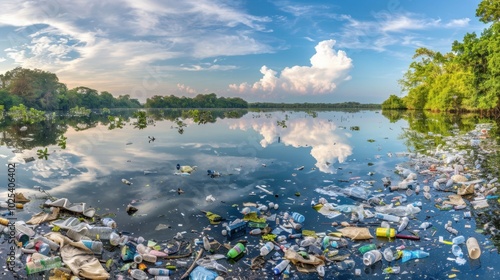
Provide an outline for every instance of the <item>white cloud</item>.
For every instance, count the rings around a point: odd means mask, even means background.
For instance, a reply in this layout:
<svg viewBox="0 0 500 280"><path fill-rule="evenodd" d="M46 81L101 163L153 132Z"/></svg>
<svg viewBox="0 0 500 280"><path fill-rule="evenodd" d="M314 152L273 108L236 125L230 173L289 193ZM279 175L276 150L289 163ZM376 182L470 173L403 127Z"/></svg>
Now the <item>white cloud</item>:
<svg viewBox="0 0 500 280"><path fill-rule="evenodd" d="M2 62L6 61L6 58L2 57L0 57L0 62Z"/></svg>
<svg viewBox="0 0 500 280"><path fill-rule="evenodd" d="M127 93L144 77L147 68L157 64L163 73L157 74L163 77L168 77L167 71L186 70L179 67L165 67L168 60L181 58L195 61L202 58L265 53L273 52L273 48L257 39L259 32L269 32L266 26L270 19L266 17L253 16L242 9L239 3L222 0L188 0L184 1L156 0L88 1L84 0L64 1L28 1L5 0L0 2L0 26L12 27L6 37L10 45L5 56L14 60L17 65L29 68L39 68L57 73L61 80L71 87L84 84L102 90L121 90L120 94ZM200 69L215 71L234 69L235 67L214 64ZM164 80L162 85L166 88L167 84Z"/></svg>
<svg viewBox="0 0 500 280"><path fill-rule="evenodd" d="M469 25L470 19L468 18L464 18L460 19L454 19L447 23L445 26L451 28L461 27L465 27Z"/></svg>
<svg viewBox="0 0 500 280"><path fill-rule="evenodd" d="M196 90L190 87L183 84L177 84L177 88L179 92L183 93L194 94L196 93Z"/></svg>
<svg viewBox="0 0 500 280"><path fill-rule="evenodd" d="M336 87L336 83L346 78L348 72L352 67L352 61L344 51L340 50L336 52L333 48L335 44L335 40L327 40L319 43L315 48L316 52L310 59L311 66L297 66L287 67L282 70L279 76L277 72L264 65L260 70L263 75L263 77L252 85L245 83L239 85L233 84L229 86L230 90L235 90L241 93L250 91L255 92L285 92L302 95L311 94L322 94L331 93Z"/></svg>

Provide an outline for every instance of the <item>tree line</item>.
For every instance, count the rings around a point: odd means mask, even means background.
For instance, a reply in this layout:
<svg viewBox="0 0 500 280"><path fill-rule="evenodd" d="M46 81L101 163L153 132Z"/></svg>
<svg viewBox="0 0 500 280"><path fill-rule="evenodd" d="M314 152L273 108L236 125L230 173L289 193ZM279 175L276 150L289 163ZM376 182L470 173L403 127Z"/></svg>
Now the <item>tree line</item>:
<svg viewBox="0 0 500 280"><path fill-rule="evenodd" d="M47 111L62 110L67 111L72 108L77 107L84 107L93 109L100 108L138 108L142 106L137 99L133 99L128 95L121 95L116 98L110 93L105 91L99 93L97 90L81 86L72 89L68 89L65 84L60 82L56 74L37 69L29 69L18 67L3 74L0 74L0 103L7 109L22 104L30 108Z"/></svg>
<svg viewBox="0 0 500 280"><path fill-rule="evenodd" d="M406 96L401 98L393 94L381 104L383 109L420 109L451 112L455 111L500 111L500 15L500 0L482 0L476 10L476 15L482 23L489 24L479 36L475 33L467 33L461 41L454 41L449 52L444 54L427 48L418 48L413 57L414 61L410 64L408 69L399 83Z"/></svg>

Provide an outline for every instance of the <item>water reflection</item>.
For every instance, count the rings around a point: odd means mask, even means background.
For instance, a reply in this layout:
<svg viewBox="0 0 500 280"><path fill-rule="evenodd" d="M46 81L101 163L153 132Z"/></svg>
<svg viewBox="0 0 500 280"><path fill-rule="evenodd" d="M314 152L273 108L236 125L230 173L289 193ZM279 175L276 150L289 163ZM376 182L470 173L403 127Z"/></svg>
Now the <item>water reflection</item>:
<svg viewBox="0 0 500 280"><path fill-rule="evenodd" d="M271 144L279 142L287 146L298 148L309 147L311 156L316 160L315 166L322 172L329 173L335 173L337 169L334 163L343 163L352 153L352 148L348 142L350 134L340 129L334 122L323 119L313 118L288 118L285 122L286 126L276 124L276 118L254 118L250 119L241 119L229 124L231 129L239 129L243 130L252 129L259 133L263 138L259 143L263 149Z"/></svg>

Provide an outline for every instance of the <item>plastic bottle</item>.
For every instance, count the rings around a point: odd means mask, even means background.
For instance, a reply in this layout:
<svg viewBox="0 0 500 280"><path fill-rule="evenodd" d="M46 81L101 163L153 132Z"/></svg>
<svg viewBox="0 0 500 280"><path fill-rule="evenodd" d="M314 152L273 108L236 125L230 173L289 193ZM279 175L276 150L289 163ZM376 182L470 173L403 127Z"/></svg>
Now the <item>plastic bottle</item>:
<svg viewBox="0 0 500 280"><path fill-rule="evenodd" d="M149 274L156 276L166 276L171 275L173 274L171 270L164 268L149 268L148 271Z"/></svg>
<svg viewBox="0 0 500 280"><path fill-rule="evenodd" d="M190 274L190 278L188 279L205 280L215 280L215 278L219 275L214 271L210 270L202 266L197 266Z"/></svg>
<svg viewBox="0 0 500 280"><path fill-rule="evenodd" d="M91 227L88 229L88 233L85 235L87 236L94 239L109 240L112 232L115 231L110 227Z"/></svg>
<svg viewBox="0 0 500 280"><path fill-rule="evenodd" d="M142 258L144 262L155 263L157 262L157 256L156 256L152 254L142 254Z"/></svg>
<svg viewBox="0 0 500 280"><path fill-rule="evenodd" d="M262 231L260 228L256 228L252 230L248 233L251 235L259 235L263 232Z"/></svg>
<svg viewBox="0 0 500 280"><path fill-rule="evenodd" d="M265 256L269 254L274 248L274 243L270 242L266 242L268 243L265 243L263 247L260 248L260 254L261 256Z"/></svg>
<svg viewBox="0 0 500 280"><path fill-rule="evenodd" d="M131 270L130 271L130 275L131 275L133 279L144 280L148 280L149 278L147 274L143 271L139 269L133 269Z"/></svg>
<svg viewBox="0 0 500 280"><path fill-rule="evenodd" d="M452 240L452 243L456 245L457 245L461 244L465 242L465 240L464 236L461 235L461 236L454 237Z"/></svg>
<svg viewBox="0 0 500 280"><path fill-rule="evenodd" d="M375 212L375 217L379 219L382 219L388 221L394 222L398 222L400 221L400 217L396 216L377 212L376 214Z"/></svg>
<svg viewBox="0 0 500 280"><path fill-rule="evenodd" d="M282 260L279 264L274 267L273 270L274 274L277 275L281 274L286 268L289 265L290 261L288 260Z"/></svg>
<svg viewBox="0 0 500 280"><path fill-rule="evenodd" d="M364 252L363 259L363 263L367 266L371 265L381 260L382 258L382 253L378 250L372 250L365 253Z"/></svg>
<svg viewBox="0 0 500 280"><path fill-rule="evenodd" d="M291 215L292 219L296 222L299 223L303 223L305 221L305 217L301 214L296 212L293 212Z"/></svg>
<svg viewBox="0 0 500 280"><path fill-rule="evenodd" d="M394 259L394 255L391 249L390 248L386 248L383 252L384 259L389 262L393 261Z"/></svg>
<svg viewBox="0 0 500 280"><path fill-rule="evenodd" d="M422 250L417 250L413 251L407 250L403 250L402 253L402 261L403 263L408 261L414 259L424 258L429 256L429 253Z"/></svg>
<svg viewBox="0 0 500 280"><path fill-rule="evenodd" d="M376 236L380 237L384 237L391 238L395 237L396 233L396 231L394 229L390 228L377 228L376 231Z"/></svg>
<svg viewBox="0 0 500 280"><path fill-rule="evenodd" d="M24 207L25 206L21 203L14 203L10 204L10 206L14 208L15 207L17 209L23 209ZM5 202L0 202L0 208L11 208L9 207L9 203Z"/></svg>
<svg viewBox="0 0 500 280"><path fill-rule="evenodd" d="M401 220L401 222L397 230L398 233L403 231L408 225L409 221L408 217L403 217Z"/></svg>
<svg viewBox="0 0 500 280"><path fill-rule="evenodd" d="M104 226L108 227L113 228L113 229L117 227L117 225L115 221L111 218L110 218L106 217L108 218L103 218L101 221Z"/></svg>
<svg viewBox="0 0 500 280"><path fill-rule="evenodd" d="M245 246L241 243L237 243L233 248L229 250L227 254L227 258L232 259L236 258L237 257L244 252L245 248Z"/></svg>
<svg viewBox="0 0 500 280"><path fill-rule="evenodd" d="M61 262L61 258L58 256L54 257L52 257L44 259L42 259L30 262L27 262L26 267L26 271L28 275L31 274L44 271L51 270L51 269L61 267L62 263Z"/></svg>
<svg viewBox="0 0 500 280"><path fill-rule="evenodd" d="M454 244L453 246L452 244L452 252L456 257L463 258L463 253L461 248L460 247L460 246Z"/></svg>
<svg viewBox="0 0 500 280"><path fill-rule="evenodd" d="M377 248L378 247L374 244L366 244L368 245L364 245L358 248L359 252L362 254L366 253L367 252L372 250L376 250Z"/></svg>
<svg viewBox="0 0 500 280"><path fill-rule="evenodd" d="M103 243L99 241L83 240L80 241L88 248L92 250L92 252L98 254L102 254L103 248Z"/></svg>
<svg viewBox="0 0 500 280"><path fill-rule="evenodd" d="M34 241L42 241L46 243L50 246L51 250L56 251L58 250L60 246L55 242L43 236L38 236L34 238Z"/></svg>
<svg viewBox="0 0 500 280"><path fill-rule="evenodd" d="M204 249L208 252L211 251L211 246L209 241L207 237L205 236L203 236L203 245Z"/></svg>
<svg viewBox="0 0 500 280"><path fill-rule="evenodd" d="M118 246L120 242L121 238L116 232L112 232L110 235L109 241L111 245L116 246Z"/></svg>
<svg viewBox="0 0 500 280"><path fill-rule="evenodd" d="M135 253L133 257L133 259L134 263L139 264L143 262L143 258L141 254L137 253Z"/></svg>
<svg viewBox="0 0 500 280"><path fill-rule="evenodd" d="M35 249L37 252L46 256L48 256L50 252L50 246L46 243L42 241L37 241L35 244Z"/></svg>
<svg viewBox="0 0 500 280"><path fill-rule="evenodd" d="M32 237L35 235L35 231L27 225L26 224L24 221L17 221L14 223L16 231L19 232L23 233L31 237Z"/></svg>

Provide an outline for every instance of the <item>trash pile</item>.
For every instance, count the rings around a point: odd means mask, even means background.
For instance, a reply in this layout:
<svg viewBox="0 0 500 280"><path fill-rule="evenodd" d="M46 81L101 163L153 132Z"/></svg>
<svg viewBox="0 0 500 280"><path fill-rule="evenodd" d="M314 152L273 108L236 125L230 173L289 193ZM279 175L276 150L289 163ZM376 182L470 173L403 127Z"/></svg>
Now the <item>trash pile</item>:
<svg viewBox="0 0 500 280"><path fill-rule="evenodd" d="M460 232L470 227L470 223L462 224L463 220L470 221L477 211L489 207L491 202L498 200L498 180L481 173L482 154L489 152L481 146L489 127L479 126L468 134L443 139L445 143L433 151L407 154L409 161L395 167L397 175L382 177L381 183L354 178L345 186L330 185L316 188L319 198L311 200L312 214L332 225L328 231L315 232L317 221L308 221L304 215L295 211L282 211L272 190L264 185L256 185L256 191L260 193L256 200L237 205L241 216L227 221L214 212L202 211L210 224L218 226L225 241L221 243L203 230L195 240L187 240L180 232L168 242L157 242L120 231L112 217L97 215L96 210L83 203L72 203L66 198L46 200L42 211L26 222L18 221L14 223L16 244L14 262L24 264L24 271L18 271L19 275L50 274L50 279L141 279L226 279L233 276L241 276L245 279L264 279L271 276L290 278L303 274L314 274L331 279L340 275L360 276L368 268L382 264L382 274L417 275L419 266L426 267L425 259L439 250L449 253L448 261L460 266L480 258L484 248L477 238ZM189 176L197 168L178 165L176 175ZM50 225L50 233L40 234L33 229L39 225ZM435 212L445 213L450 219L446 221L436 218ZM215 179L222 174L208 169L208 175ZM452 270L446 277L455 278L460 270ZM497 235L493 225L484 229ZM2 219L7 235L10 224ZM216 199L212 196L206 196L207 203ZM123 184L132 184L124 179Z"/></svg>

